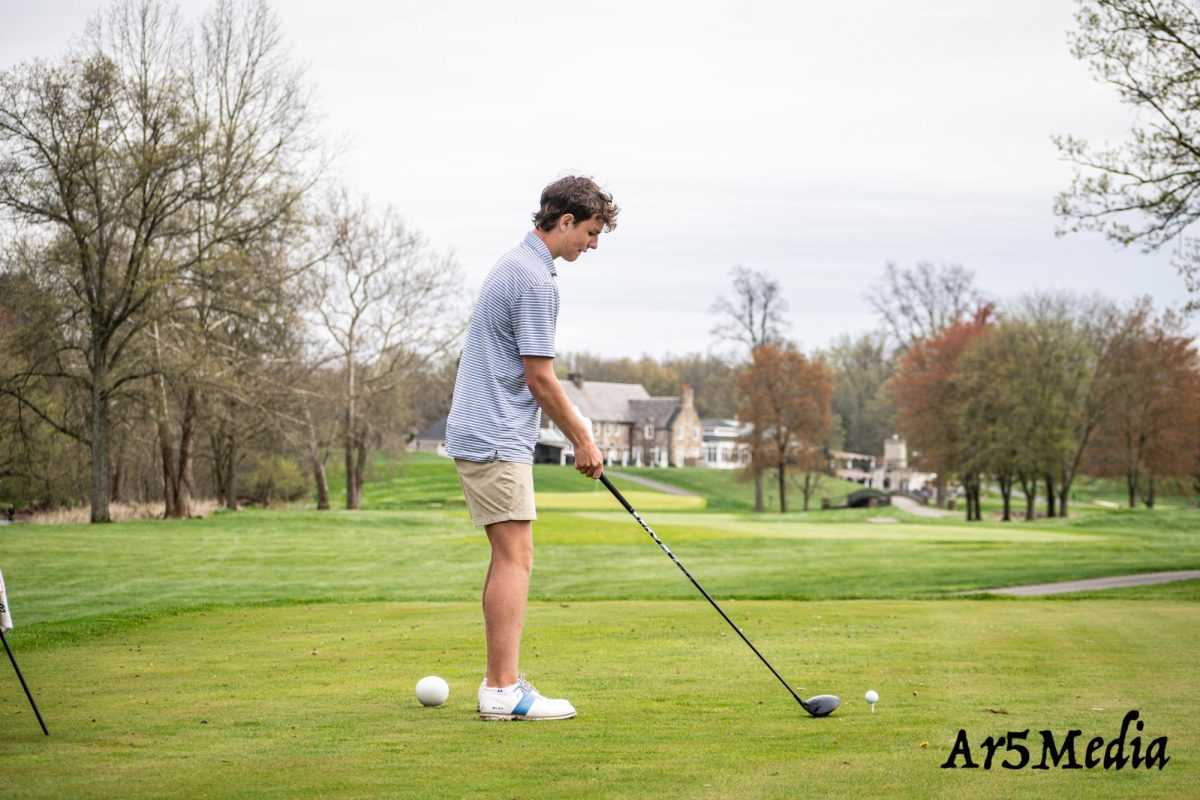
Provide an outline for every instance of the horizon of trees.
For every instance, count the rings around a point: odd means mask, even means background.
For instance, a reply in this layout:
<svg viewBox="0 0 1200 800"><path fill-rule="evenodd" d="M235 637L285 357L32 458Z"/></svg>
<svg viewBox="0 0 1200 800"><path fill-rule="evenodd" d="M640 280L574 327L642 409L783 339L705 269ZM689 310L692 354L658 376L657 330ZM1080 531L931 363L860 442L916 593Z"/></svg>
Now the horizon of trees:
<svg viewBox="0 0 1200 800"><path fill-rule="evenodd" d="M218 0L193 24L163 0L117 0L94 16L68 52L0 71L0 290L0 497L34 507L90 503L93 521L107 521L110 501L162 501L168 517L187 518L196 496L215 497L227 507L315 496L318 509L331 505L327 470L334 455L343 461L347 508L358 508L372 450L398 448L448 411L469 299L453 254L436 252L419 230L329 180L330 147L317 136L309 89L265 0ZM1081 473L1124 480L1130 504L1153 506L1167 483L1200 492L1197 348L1180 315L1139 298L1122 307L1104 298L1034 293L1002 305L985 298L964 266L921 261L907 270L889 262L866 298L880 318L877 330L837 336L827 347L804 354L787 336L789 322L781 284L772 275L740 265L730 269L731 291L713 301L712 346L705 352L638 358L562 352L555 367L564 379L572 368L589 380L642 383L652 395L677 395L691 384L700 416L756 420L751 470L761 511L763 475L776 475L782 511L792 486L807 500L819 484L829 449L880 455L886 436L903 432L922 464L937 473L939 503L951 481L964 487L968 518L978 519L985 481L999 486L1007 520L1017 491L1029 518L1040 498L1051 517L1069 512L1070 488ZM1194 162L1190 111L1176 102L1195 51L1182 46L1200 36L1195 13L1179 2L1164 3L1157 18L1133 0L1107 3L1098 15L1082 0L1075 51L1134 103L1161 98L1160 118L1177 126L1175 139L1154 128L1122 148L1096 153L1074 138L1059 144L1080 170L1057 210L1076 230L1095 229L1127 244L1189 243L1183 232L1198 214L1193 204L1161 202L1192 186L1193 172L1160 174L1164 155ZM1105 179L1125 158L1139 167L1154 197ZM1172 33L1175 43L1137 60L1154 31ZM1131 209L1149 216L1142 229L1120 220ZM1122 65L1130 68L1128 87L1118 83Z"/></svg>
<svg viewBox="0 0 1200 800"><path fill-rule="evenodd" d="M310 91L265 0L215 0L201 19L189 23L166 0L117 0L94 16L66 53L0 70L0 294L0 494L21 506L73 505L86 498L93 522L108 521L111 501L162 501L166 517L187 518L198 493L226 504L294 499L312 491L300 465L307 461L325 508L330 494L321 479L333 448L346 452L347 506L358 507L369 449L404 441L438 382L465 321L467 297L457 265L391 212L337 188L327 174L334 157L318 135Z"/></svg>

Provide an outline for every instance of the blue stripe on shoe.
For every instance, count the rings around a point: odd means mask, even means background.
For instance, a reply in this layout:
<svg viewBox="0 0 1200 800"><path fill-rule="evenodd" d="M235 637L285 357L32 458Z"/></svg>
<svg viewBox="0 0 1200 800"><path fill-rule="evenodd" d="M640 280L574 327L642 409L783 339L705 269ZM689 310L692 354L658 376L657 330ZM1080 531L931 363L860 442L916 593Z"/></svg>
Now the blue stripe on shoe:
<svg viewBox="0 0 1200 800"><path fill-rule="evenodd" d="M526 715L531 708L536 698L535 694L531 692L526 692L514 708L512 713L515 715Z"/></svg>

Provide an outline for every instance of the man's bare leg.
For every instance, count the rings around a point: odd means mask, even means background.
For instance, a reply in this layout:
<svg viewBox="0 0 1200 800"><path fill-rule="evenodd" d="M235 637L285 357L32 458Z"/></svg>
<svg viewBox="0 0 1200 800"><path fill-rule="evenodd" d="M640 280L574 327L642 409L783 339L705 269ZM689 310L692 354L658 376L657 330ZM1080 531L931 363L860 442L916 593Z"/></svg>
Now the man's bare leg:
<svg viewBox="0 0 1200 800"><path fill-rule="evenodd" d="M485 528L493 550L484 586L482 598L487 649L487 667L486 686L505 687L516 683L518 678L520 643L526 609L532 562L532 522L528 520L512 520L489 525Z"/></svg>

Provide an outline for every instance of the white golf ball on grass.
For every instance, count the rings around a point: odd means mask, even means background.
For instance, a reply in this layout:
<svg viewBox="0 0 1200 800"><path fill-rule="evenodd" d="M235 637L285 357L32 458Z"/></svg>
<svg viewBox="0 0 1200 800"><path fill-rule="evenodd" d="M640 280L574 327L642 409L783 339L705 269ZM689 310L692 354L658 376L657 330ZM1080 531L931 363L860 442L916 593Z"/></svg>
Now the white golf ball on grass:
<svg viewBox="0 0 1200 800"><path fill-rule="evenodd" d="M866 692L865 697L866 700L870 705L873 714L875 705L878 701L879 697L878 693L874 690L870 690Z"/></svg>
<svg viewBox="0 0 1200 800"><path fill-rule="evenodd" d="M415 691L417 699L425 706L433 707L440 706L447 701L450 689L447 682L439 676L428 676L423 678L417 683Z"/></svg>

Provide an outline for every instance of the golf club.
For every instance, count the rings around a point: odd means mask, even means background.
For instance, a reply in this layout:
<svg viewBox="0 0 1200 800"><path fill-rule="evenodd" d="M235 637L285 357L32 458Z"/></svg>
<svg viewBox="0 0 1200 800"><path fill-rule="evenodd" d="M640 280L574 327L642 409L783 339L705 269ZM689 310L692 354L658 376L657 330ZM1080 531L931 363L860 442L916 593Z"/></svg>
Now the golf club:
<svg viewBox="0 0 1200 800"><path fill-rule="evenodd" d="M688 578L708 601L785 687L806 712L815 717L829 716L840 704L840 699L832 695L818 695L805 700L799 696L750 641L742 631L728 616L675 556L667 546L645 522L609 480L607 476L602 474L599 479Z"/></svg>

